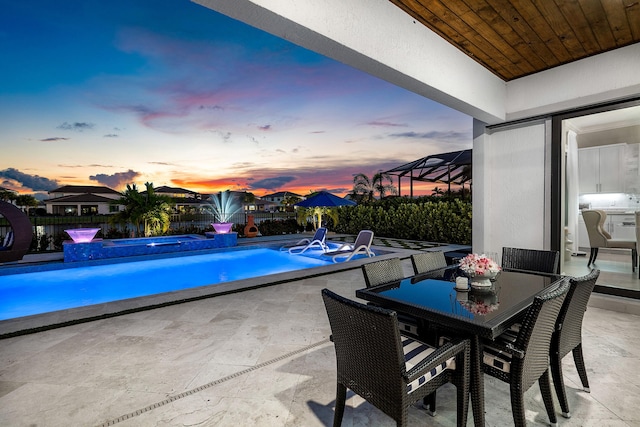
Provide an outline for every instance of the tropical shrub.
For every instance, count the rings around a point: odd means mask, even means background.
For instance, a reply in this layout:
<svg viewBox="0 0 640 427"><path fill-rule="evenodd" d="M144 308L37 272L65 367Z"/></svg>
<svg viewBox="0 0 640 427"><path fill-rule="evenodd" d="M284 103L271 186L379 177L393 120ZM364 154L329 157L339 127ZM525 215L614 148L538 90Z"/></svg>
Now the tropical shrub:
<svg viewBox="0 0 640 427"><path fill-rule="evenodd" d="M124 226L130 223L133 224L136 236L152 236L165 234L168 230L170 226L171 203L173 203L170 197L156 194L152 183L147 182L145 185L146 189L144 192L140 192L135 184L127 184L127 188L118 199L111 202L114 204L125 206L124 210L120 211L116 214L109 217L109 222L113 224L120 224Z"/></svg>
<svg viewBox="0 0 640 427"><path fill-rule="evenodd" d="M371 229L377 236L444 243L471 244L472 206L470 202L458 199L443 199L439 200L432 198L428 201L421 201L414 203L405 199L404 203L396 201L377 204L346 207L339 210L339 221L335 228L336 232L352 234L356 234L363 229Z"/></svg>

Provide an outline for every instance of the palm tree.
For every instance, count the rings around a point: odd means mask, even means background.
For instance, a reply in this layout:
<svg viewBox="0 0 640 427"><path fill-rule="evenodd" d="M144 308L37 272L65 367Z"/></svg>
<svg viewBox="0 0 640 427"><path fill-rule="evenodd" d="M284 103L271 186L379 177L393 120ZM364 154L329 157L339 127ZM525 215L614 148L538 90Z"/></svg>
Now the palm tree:
<svg viewBox="0 0 640 427"><path fill-rule="evenodd" d="M253 193L244 191L246 192L245 193L243 197L243 203L246 205L250 205L254 204L256 200L256 196ZM244 208L247 209L249 208Z"/></svg>
<svg viewBox="0 0 640 427"><path fill-rule="evenodd" d="M27 212L29 208L37 207L38 205L38 200L32 195L17 195L15 198L15 202L16 206L22 207L24 211Z"/></svg>
<svg viewBox="0 0 640 427"><path fill-rule="evenodd" d="M156 235L165 233L168 229L170 224L171 202L171 197L156 194L152 183L145 183L146 191L143 193L139 192L136 184L128 184L121 197L111 203L125 206L124 210L113 216L109 221L122 224L132 223L134 227L135 233L138 236L142 234L146 236Z"/></svg>
<svg viewBox="0 0 640 427"><path fill-rule="evenodd" d="M287 211L291 210L293 206L301 200L301 198L297 196L292 195L288 195L283 198L282 203Z"/></svg>
<svg viewBox="0 0 640 427"><path fill-rule="evenodd" d="M445 194L444 190L443 190L438 187L434 187L432 191L432 195L435 196L441 196Z"/></svg>
<svg viewBox="0 0 640 427"><path fill-rule="evenodd" d="M358 202L367 201L372 201L377 193L381 199L388 195L393 195L397 194L397 190L393 183L391 175L381 172L377 172L371 179L366 175L362 173L359 173L354 176L353 181L354 185L352 191L352 195Z"/></svg>
<svg viewBox="0 0 640 427"><path fill-rule="evenodd" d="M4 190L0 190L0 201L4 201L9 202L16 199L17 195L14 191Z"/></svg>
<svg viewBox="0 0 640 427"><path fill-rule="evenodd" d="M338 215L337 207L310 207L306 208L302 207L297 207L297 220L299 224L305 226L309 217L311 217L314 228L316 231L322 224L322 219L323 215L325 215L332 219L334 226L337 225L339 216Z"/></svg>

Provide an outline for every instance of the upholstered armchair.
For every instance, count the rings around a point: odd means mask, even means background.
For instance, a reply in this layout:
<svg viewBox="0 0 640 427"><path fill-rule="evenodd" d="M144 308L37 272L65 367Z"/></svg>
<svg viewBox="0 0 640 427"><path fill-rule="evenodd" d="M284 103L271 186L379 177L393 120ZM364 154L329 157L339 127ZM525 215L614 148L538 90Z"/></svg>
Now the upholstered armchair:
<svg viewBox="0 0 640 427"><path fill-rule="evenodd" d="M632 268L635 272L637 265L637 246L636 239L632 240L612 239L610 234L605 230L603 226L606 219L606 213L601 210L583 210L582 213L587 230L591 249L588 265L595 264L599 248L611 248L630 249L632 258Z"/></svg>

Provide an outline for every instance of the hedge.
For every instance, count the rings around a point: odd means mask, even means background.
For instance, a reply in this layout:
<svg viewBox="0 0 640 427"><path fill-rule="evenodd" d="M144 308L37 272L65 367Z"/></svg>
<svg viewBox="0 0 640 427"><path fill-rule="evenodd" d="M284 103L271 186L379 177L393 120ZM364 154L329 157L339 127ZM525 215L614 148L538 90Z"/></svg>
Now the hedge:
<svg viewBox="0 0 640 427"><path fill-rule="evenodd" d="M439 201L431 201L419 203L401 203L396 206L385 207L360 205L352 207L344 207L339 209L339 220L333 230L340 233L356 234L363 229L373 230L376 236L445 243L462 244L471 244L472 206L470 202L457 199Z"/></svg>

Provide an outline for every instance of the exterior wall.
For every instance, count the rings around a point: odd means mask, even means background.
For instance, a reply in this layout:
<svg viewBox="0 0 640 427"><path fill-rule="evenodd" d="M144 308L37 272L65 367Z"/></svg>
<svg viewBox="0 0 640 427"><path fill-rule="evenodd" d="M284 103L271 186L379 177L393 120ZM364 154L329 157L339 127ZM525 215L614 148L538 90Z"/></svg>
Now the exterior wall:
<svg viewBox="0 0 640 427"><path fill-rule="evenodd" d="M116 212L110 212L110 205L106 204L98 204L98 213L101 214L113 214Z"/></svg>
<svg viewBox="0 0 640 427"><path fill-rule="evenodd" d="M46 210L48 214L65 215L65 213L61 210L66 206L76 206L77 215L80 216L82 211L82 206L97 206L98 210L97 214L114 214L117 212L110 212L110 205L106 203L65 203L63 202L59 204L49 203L46 204Z"/></svg>
<svg viewBox="0 0 640 427"><path fill-rule="evenodd" d="M495 252L500 254L504 246L538 249L548 249L550 230L549 184L550 180L548 152L550 122L537 121L513 127L483 131L481 123L476 122L473 155L474 174L473 191L473 251L478 252Z"/></svg>

